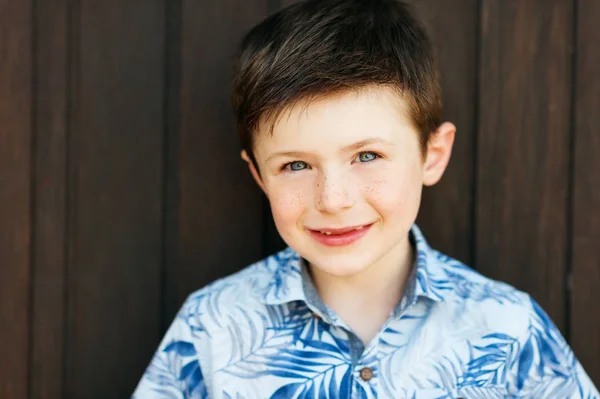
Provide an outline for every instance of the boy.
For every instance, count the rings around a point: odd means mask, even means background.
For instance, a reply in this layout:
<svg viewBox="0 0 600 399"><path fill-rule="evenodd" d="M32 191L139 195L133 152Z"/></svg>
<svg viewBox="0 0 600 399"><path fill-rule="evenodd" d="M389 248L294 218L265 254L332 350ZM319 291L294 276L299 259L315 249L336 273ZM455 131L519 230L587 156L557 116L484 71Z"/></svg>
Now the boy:
<svg viewBox="0 0 600 399"><path fill-rule="evenodd" d="M268 197L277 229L289 248L190 295L164 338L134 395L140 398L178 397L213 398L567 398L598 398L598 393L552 322L528 295L487 278L430 248L415 223L423 185L434 185L442 176L450 157L456 127L441 121L441 100L432 48L424 30L405 4L391 0L313 0L290 7L266 19L245 36L238 59L232 99L243 149L242 155L257 183Z"/></svg>

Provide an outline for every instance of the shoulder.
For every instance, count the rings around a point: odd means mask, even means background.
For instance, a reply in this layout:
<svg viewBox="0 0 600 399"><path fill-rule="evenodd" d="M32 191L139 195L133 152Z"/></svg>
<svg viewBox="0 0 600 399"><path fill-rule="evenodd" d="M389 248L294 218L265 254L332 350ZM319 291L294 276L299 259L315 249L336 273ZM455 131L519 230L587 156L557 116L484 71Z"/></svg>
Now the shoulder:
<svg viewBox="0 0 600 399"><path fill-rule="evenodd" d="M446 288L444 297L436 311L438 322L436 328L444 328L451 338L453 334L468 342L468 376L476 380L487 376L486 371L494 370L493 364L502 364L506 369L506 382L511 394L520 397L581 397L589 397L584 392L597 392L559 330L539 304L528 294L517 289L510 285L484 276L456 260L432 250L430 261L435 262L439 276L443 276Z"/></svg>
<svg viewBox="0 0 600 399"><path fill-rule="evenodd" d="M221 325L225 321L233 316L239 317L240 313L254 313L263 311L268 300L273 295L272 291L285 289L292 279L300 276L300 269L296 267L297 254L292 250L288 248L250 265L238 272L217 280L204 287L193 292L188 296L180 310L178 317L185 320L187 324L202 329L209 324Z"/></svg>
<svg viewBox="0 0 600 399"><path fill-rule="evenodd" d="M431 257L433 261L443 272L452 288L452 294L465 299L474 301L493 300L502 302L517 303L526 303L529 297L527 294L506 283L492 279L481 274L472 268L457 260L435 250L431 250Z"/></svg>
<svg viewBox="0 0 600 399"><path fill-rule="evenodd" d="M184 302L163 338L160 345L137 388L134 397L156 397L156 392L179 397L182 392L195 397L207 397L207 387L200 364L206 371L232 357L234 352L229 353L223 352L229 350L236 351L239 346L230 343L240 341L240 337L256 336L264 332L266 313L265 300L274 286L277 293L283 286L283 282L288 282L294 274L294 252L288 249L248 266L236 273L218 280L190 294ZM219 356L213 357L213 348L218 348Z"/></svg>
<svg viewBox="0 0 600 399"><path fill-rule="evenodd" d="M529 294L516 288L511 285L485 276L459 261L432 249L431 254L432 260L440 270L440 275L444 276L446 287L444 298L446 310L452 309L461 314L461 319L471 319L472 322L484 325L491 331L504 331L513 336L525 336L531 324L545 314Z"/></svg>

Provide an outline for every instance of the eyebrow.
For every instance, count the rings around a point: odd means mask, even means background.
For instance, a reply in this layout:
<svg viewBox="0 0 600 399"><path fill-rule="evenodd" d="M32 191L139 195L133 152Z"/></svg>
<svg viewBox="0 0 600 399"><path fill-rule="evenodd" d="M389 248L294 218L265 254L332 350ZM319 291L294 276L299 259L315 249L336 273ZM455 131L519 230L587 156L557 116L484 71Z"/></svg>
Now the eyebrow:
<svg viewBox="0 0 600 399"><path fill-rule="evenodd" d="M379 138L367 138L369 139L362 140L344 147L342 148L342 152L350 152L355 151L369 145L375 144L379 143L391 146L395 146L395 143Z"/></svg>
<svg viewBox="0 0 600 399"><path fill-rule="evenodd" d="M356 151L366 146L379 143L391 146L395 146L395 143L379 138L369 138L344 146L341 150L341 152L351 152ZM267 158L265 162L268 162L275 158L282 157L300 158L304 157L309 154L304 152L296 151L286 151L284 152L277 152L272 154Z"/></svg>

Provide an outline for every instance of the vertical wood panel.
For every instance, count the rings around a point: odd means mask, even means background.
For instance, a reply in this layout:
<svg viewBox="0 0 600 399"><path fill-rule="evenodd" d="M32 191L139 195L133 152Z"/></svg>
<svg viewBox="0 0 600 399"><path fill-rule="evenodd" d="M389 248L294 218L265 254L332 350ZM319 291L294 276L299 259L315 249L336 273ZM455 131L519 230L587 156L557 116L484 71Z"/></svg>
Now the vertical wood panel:
<svg viewBox="0 0 600 399"><path fill-rule="evenodd" d="M163 98L165 2L161 0L146 1L142 3L113 0L96 1L82 0L79 6L73 39L76 43L72 70L73 102L70 147L71 183L70 216L69 315L67 366L67 396L75 398L111 398L126 397L131 394L159 341L161 291L160 286L162 247Z"/></svg>
<svg viewBox="0 0 600 399"><path fill-rule="evenodd" d="M66 172L67 42L67 1L51 2L38 2L35 11L36 68L34 72L36 81L35 100L35 192L33 258L32 327L32 340L30 393L32 398L63 398L64 342L64 331L66 326L65 295L66 258L65 247L66 187Z"/></svg>
<svg viewBox="0 0 600 399"><path fill-rule="evenodd" d="M417 222L427 237L430 244L437 249L471 265L472 243L473 169L474 160L473 145L475 134L476 79L478 63L477 56L478 0L456 0L451 2L442 0L413 0L420 15L429 25L438 55L444 106L444 118L457 126L457 132L451 161L442 179L437 185L425 189Z"/></svg>
<svg viewBox="0 0 600 399"><path fill-rule="evenodd" d="M163 216L163 243L164 247L161 283L162 292L161 303L161 334L164 334L172 322L177 301L172 299L171 281L170 277L173 270L177 268L179 256L179 209L181 197L179 175L179 140L181 69L182 56L181 51L182 18L181 9L183 0L170 0L166 2L165 39L165 68L164 83L165 91L164 95L165 117L165 160L163 182L164 197Z"/></svg>
<svg viewBox="0 0 600 399"><path fill-rule="evenodd" d="M266 0L239 1L233 0L185 1L182 5L182 29L181 102L179 150L179 182L180 186L178 256L176 264L169 267L169 285L167 305L167 314L172 316L188 294L215 279L240 269L252 261L259 259L262 254L263 228L262 195L252 181L248 170L240 158L240 148L234 128L234 121L229 104L229 92L233 53L244 32L267 15Z"/></svg>
<svg viewBox="0 0 600 399"><path fill-rule="evenodd" d="M486 275L506 281L530 293L545 309L563 332L565 327L565 291L567 224L567 197L568 183L571 58L572 1L563 0L510 1L484 0L482 11L481 63L479 92L480 108L478 139L477 196L477 267Z"/></svg>
<svg viewBox="0 0 600 399"><path fill-rule="evenodd" d="M572 266L573 280L571 308L571 343L574 351L596 385L600 387L600 318L597 313L600 302L600 177L600 137L599 133L600 117L600 33L597 27L600 16L600 2L593 0L579 0L578 4L576 56L575 123L574 138L575 142L573 186L573 234L571 238L573 247Z"/></svg>
<svg viewBox="0 0 600 399"><path fill-rule="evenodd" d="M31 105L32 38L31 33L32 28L31 19L32 7L30 1L0 0L0 319L2 323L0 330L0 341L2 345L2 359L0 363L0 398L26 398L27 394L29 348L30 262L30 204L32 200L30 191Z"/></svg>

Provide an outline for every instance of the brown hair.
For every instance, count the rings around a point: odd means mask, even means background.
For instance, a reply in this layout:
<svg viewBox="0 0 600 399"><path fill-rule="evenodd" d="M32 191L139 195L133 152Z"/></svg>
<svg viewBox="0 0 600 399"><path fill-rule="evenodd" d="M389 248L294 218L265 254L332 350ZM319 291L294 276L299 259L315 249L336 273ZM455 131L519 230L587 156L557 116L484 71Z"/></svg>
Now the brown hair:
<svg viewBox="0 0 600 399"><path fill-rule="evenodd" d="M420 136L423 153L425 153L429 136L441 123L441 94L433 48L424 26L415 16L410 6L398 0L310 0L294 4L268 17L249 31L243 39L235 62L232 103L242 146L255 161L252 152L253 136L260 123L267 122L271 127L284 110L300 101L314 99L341 92L360 89L372 85L384 85L396 89L408 105L410 117Z"/></svg>

